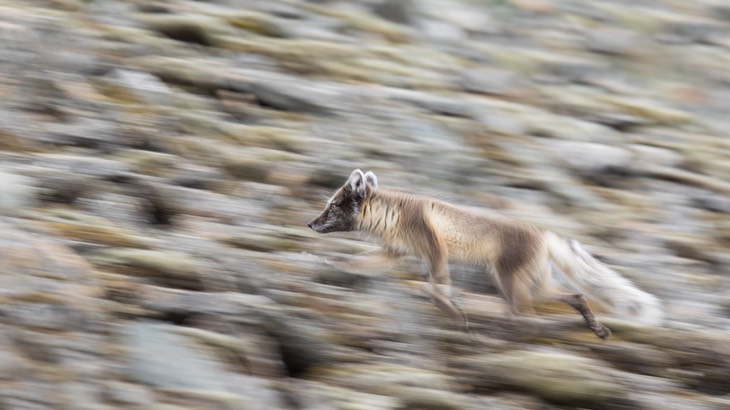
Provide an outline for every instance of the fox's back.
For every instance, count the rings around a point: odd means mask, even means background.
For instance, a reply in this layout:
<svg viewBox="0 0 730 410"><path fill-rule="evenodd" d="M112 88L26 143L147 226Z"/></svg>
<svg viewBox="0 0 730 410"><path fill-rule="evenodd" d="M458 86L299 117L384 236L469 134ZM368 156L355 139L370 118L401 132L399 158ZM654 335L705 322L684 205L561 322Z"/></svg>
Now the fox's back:
<svg viewBox="0 0 730 410"><path fill-rule="evenodd" d="M478 209L455 205L440 201L428 199L426 210L427 219L437 236L447 244L451 261L480 265L491 265L499 262L500 257L506 252L522 252L529 253L540 241L542 236L539 228L526 223L509 220L501 216Z"/></svg>

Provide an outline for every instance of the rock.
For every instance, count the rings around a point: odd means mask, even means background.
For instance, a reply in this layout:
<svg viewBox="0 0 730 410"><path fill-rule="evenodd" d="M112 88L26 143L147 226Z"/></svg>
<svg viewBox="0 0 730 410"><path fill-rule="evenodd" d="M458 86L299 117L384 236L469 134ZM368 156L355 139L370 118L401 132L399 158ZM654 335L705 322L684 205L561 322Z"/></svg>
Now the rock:
<svg viewBox="0 0 730 410"><path fill-rule="evenodd" d="M128 177L131 172L131 168L127 165L121 162L113 160L91 156L49 153L44 153L35 155L32 160L34 164L51 169L57 169L61 171L75 173L108 179L123 178Z"/></svg>
<svg viewBox="0 0 730 410"><path fill-rule="evenodd" d="M94 385L80 382L66 382L61 385L59 390L61 390L64 398L63 399L66 405L72 408L80 410L96 410L102 408L101 395L101 391L99 387Z"/></svg>
<svg viewBox="0 0 730 410"><path fill-rule="evenodd" d="M698 391L714 395L722 395L728 388L728 375L730 371L730 363L728 353L727 334L711 330L701 330L692 325L684 325L683 328L662 329L656 328L649 332L642 329L635 329L625 334L629 340L646 343L659 348L670 356L677 369L683 370L672 372L671 377Z"/></svg>
<svg viewBox="0 0 730 410"><path fill-rule="evenodd" d="M417 106L437 114L461 117L468 117L471 113L469 107L462 101L458 101L442 96L422 92L393 88L384 90L389 98Z"/></svg>
<svg viewBox="0 0 730 410"><path fill-rule="evenodd" d="M679 14L666 14L663 19L662 26L663 31L661 39L673 42L677 41L686 42L703 42L713 35L727 32L727 27L720 22L710 19L692 17Z"/></svg>
<svg viewBox="0 0 730 410"><path fill-rule="evenodd" d="M99 180L88 176L75 173L56 170L41 169L31 174L37 179L38 193L39 200L45 202L71 204L81 197L94 190L99 188Z"/></svg>
<svg viewBox="0 0 730 410"><path fill-rule="evenodd" d="M172 15L158 14L144 14L138 16L138 20L150 28L173 39L185 42L209 46L214 43L212 37L217 34L225 34L231 31L225 29L226 24L220 20L209 16L201 15L182 15L176 14Z"/></svg>
<svg viewBox="0 0 730 410"><path fill-rule="evenodd" d="M694 197L693 201L696 206L715 212L727 214L730 214L730 197L722 197L710 192L706 192L701 195Z"/></svg>
<svg viewBox="0 0 730 410"><path fill-rule="evenodd" d="M335 8L327 7L305 2L300 5L306 9L323 15L341 20L348 26L354 29L367 33L376 34L388 40L395 42L407 42L410 37L410 32L400 25L394 24L387 20L383 19L379 16L373 14L360 12L356 10L350 10L346 8Z"/></svg>
<svg viewBox="0 0 730 410"><path fill-rule="evenodd" d="M415 12L415 6L412 0L382 0L373 7L373 12L377 15L385 19L397 23L407 25L413 23L413 16Z"/></svg>
<svg viewBox="0 0 730 410"><path fill-rule="evenodd" d="M238 11L222 13L222 17L232 26L258 34L266 36L277 37L285 37L287 33L286 23L278 20L266 14L251 11L241 10L236 10Z"/></svg>
<svg viewBox="0 0 730 410"><path fill-rule="evenodd" d="M321 410L328 410L349 408L367 410L399 410L400 402L396 398L368 393L353 389L344 388L325 383L307 381L305 385L301 388L302 392L298 395L305 406L304 409Z"/></svg>
<svg viewBox="0 0 730 410"><path fill-rule="evenodd" d="M7 273L3 278L4 296L9 297L8 302L16 298L30 302L35 301L41 304L58 305L60 310L72 316L79 315L74 319L79 326L87 325L87 320L95 320L99 303L94 298L100 295L91 275L91 268L83 259L67 248L49 237L37 236L31 233L33 225L14 222L6 219L0 219L0 226L4 233L0 241L0 250L4 256L0 261L3 271Z"/></svg>
<svg viewBox="0 0 730 410"><path fill-rule="evenodd" d="M614 55L628 56L637 54L645 45L643 39L636 33L628 30L608 28L601 28L597 29L592 29L586 32L585 39L586 48L595 52Z"/></svg>
<svg viewBox="0 0 730 410"><path fill-rule="evenodd" d="M124 182L124 187L127 192L138 201L141 219L150 224L159 225L170 225L174 222L174 218L182 211L182 207L174 191L151 180L139 178L132 178Z"/></svg>
<svg viewBox="0 0 730 410"><path fill-rule="evenodd" d="M0 214L10 214L18 212L26 208L36 205L37 195L39 191L36 187L37 184L34 179L22 175L0 171Z"/></svg>
<svg viewBox="0 0 730 410"><path fill-rule="evenodd" d="M58 210L56 212L38 213L29 217L40 221L45 226L65 238L86 243L99 244L111 246L138 248L150 248L154 242L151 238L145 237L116 225L110 221L104 219L70 211Z"/></svg>
<svg viewBox="0 0 730 410"><path fill-rule="evenodd" d="M283 408L278 394L265 380L229 372L224 364L215 358L205 346L180 333L176 326L155 322L133 322L124 326L121 330L122 337L127 341L128 349L125 372L130 379L137 382L163 389L162 392L169 392L171 400L181 400L181 404L199 401L238 408L245 404L247 408L264 410L274 408Z"/></svg>
<svg viewBox="0 0 730 410"><path fill-rule="evenodd" d="M154 402L153 396L149 389L139 385L123 382L111 382L104 386L104 394L105 398L113 403L117 403L122 405L151 406Z"/></svg>
<svg viewBox="0 0 730 410"><path fill-rule="evenodd" d="M467 39L468 35L462 28L441 21L426 19L418 22L418 26L427 38L445 43L463 41Z"/></svg>
<svg viewBox="0 0 730 410"><path fill-rule="evenodd" d="M166 197L171 204L175 213L210 218L229 223L241 224L261 218L267 213L267 208L270 204L257 203L253 200L237 199L230 196L214 192L182 187L174 187L164 186ZM238 158L243 162L247 158ZM219 234L214 237L220 238Z"/></svg>
<svg viewBox="0 0 730 410"><path fill-rule="evenodd" d="M454 25L470 32L479 33L494 33L499 25L495 21L492 14L486 13L482 13L478 11L477 5L469 5L463 3L447 8L441 7L435 10L431 10L442 20L450 24Z"/></svg>
<svg viewBox="0 0 730 410"><path fill-rule="evenodd" d="M599 362L585 358L561 353L513 350L502 354L485 357L474 358L471 364L483 372L474 382L478 388L495 389L506 389L520 391L537 396L550 402L593 407L607 406L626 397L626 388L616 379L605 372L605 366Z"/></svg>
<svg viewBox="0 0 730 410"><path fill-rule="evenodd" d="M686 185L710 190L725 194L730 193L730 184L724 181L714 177L688 171L671 167L649 164L638 164L638 171L644 174L649 175L655 178L660 179L679 182Z"/></svg>
<svg viewBox="0 0 730 410"><path fill-rule="evenodd" d="M427 389L440 390L446 390L450 383L449 378L435 372L412 367L392 364L379 364L375 363L349 366L337 365L326 368L320 369L318 373L319 377L334 384L338 384L347 379L347 385L355 387L360 391L388 396L392 396L401 392L401 388L396 386L404 385Z"/></svg>
<svg viewBox="0 0 730 410"><path fill-rule="evenodd" d="M247 84L248 91L255 96L261 105L281 110L314 114L329 114L335 108L331 105L339 95L339 89L327 84L314 85L310 82L305 83L293 77L272 73L257 72L238 69L227 80L232 81L240 80Z"/></svg>
<svg viewBox="0 0 730 410"><path fill-rule="evenodd" d="M469 408L462 403L467 401L463 395L441 390L420 388L408 388L401 392L398 397L402 403L398 409L399 410L419 409L420 410L457 410Z"/></svg>
<svg viewBox="0 0 730 410"><path fill-rule="evenodd" d="M204 265L197 260L180 253L138 249L122 248L109 248L90 252L86 257L93 263L99 266L119 271L123 273L150 279L171 286L186 289L200 289L202 285L202 278Z"/></svg>
<svg viewBox="0 0 730 410"><path fill-rule="evenodd" d="M497 95L515 95L519 86L519 82L517 76L513 73L505 70L489 69L483 69L473 69L465 71L462 75L463 81L463 86L465 90L470 92Z"/></svg>
<svg viewBox="0 0 730 410"><path fill-rule="evenodd" d="M622 343L613 345L601 344L594 344L589 347L599 358L610 363L617 368L634 373L643 374L660 377L667 375L667 369L675 366L670 355L658 350L649 348L639 344L633 344Z"/></svg>
<svg viewBox="0 0 730 410"><path fill-rule="evenodd" d="M214 359L203 349L184 336L177 334L174 326L161 323L149 322L132 322L121 328L121 334L129 347L125 372L131 380L150 386L168 388L186 388L219 391L227 391L227 381L230 376L223 365Z"/></svg>
<svg viewBox="0 0 730 410"><path fill-rule="evenodd" d="M659 124L681 124L693 121L693 116L687 112L663 106L652 101L636 98L604 95L600 97L601 101L615 106L625 112L631 115L635 115L652 121Z"/></svg>
<svg viewBox="0 0 730 410"><path fill-rule="evenodd" d="M172 174L168 176L168 180L172 184L194 189L214 191L221 186L225 179L224 175L221 171L211 167L188 163L183 163L176 167Z"/></svg>
<svg viewBox="0 0 730 410"><path fill-rule="evenodd" d="M650 123L648 120L634 115L620 113L602 112L595 115L589 115L592 121L608 126L622 132L628 132L635 129Z"/></svg>
<svg viewBox="0 0 730 410"><path fill-rule="evenodd" d="M545 140L544 143L553 153L582 175L591 175L608 172L612 170L624 170L630 167L634 159L631 152L622 148L606 145L588 142L553 140Z"/></svg>
<svg viewBox="0 0 730 410"><path fill-rule="evenodd" d="M275 150L256 148L248 148L240 149L232 149L221 152L221 161L225 170L234 177L249 181L258 182L266 182L270 175L272 170L272 164L280 163L288 158L293 160L296 156L286 152Z"/></svg>
<svg viewBox="0 0 730 410"><path fill-rule="evenodd" d="M585 141L603 143L613 143L620 138L617 132L603 125L569 117L548 115L538 112L532 113L520 113L519 119L526 128L526 132L533 135L576 141Z"/></svg>
<svg viewBox="0 0 730 410"><path fill-rule="evenodd" d="M42 125L38 123L34 116L22 111L5 109L0 112L0 148L6 151L21 152L36 152L42 150L42 146L46 136L46 131Z"/></svg>
<svg viewBox="0 0 730 410"><path fill-rule="evenodd" d="M172 93L168 86L162 82L159 78L151 74L143 72L121 69L115 69L103 78L109 85L116 88L118 93L122 93L126 94L136 101L161 106L166 106L171 103Z"/></svg>
<svg viewBox="0 0 730 410"><path fill-rule="evenodd" d="M140 288L135 288L134 292L127 297L123 297L121 301L137 304L147 310L158 312L168 316L178 315L183 316L201 315L214 316L229 316L245 318L249 325L258 325L265 316L266 311L273 309L273 302L264 296L226 292L202 292L145 285Z"/></svg>
<svg viewBox="0 0 730 410"><path fill-rule="evenodd" d="M641 144L633 144L629 146L635 157L635 162L640 163L648 163L665 166L674 167L679 167L684 161L683 156L673 150Z"/></svg>
<svg viewBox="0 0 730 410"><path fill-rule="evenodd" d="M541 82L554 83L578 83L583 81L587 78L596 76L606 71L606 65L596 60L566 56L537 53L532 57L537 71L535 79Z"/></svg>
<svg viewBox="0 0 730 410"><path fill-rule="evenodd" d="M31 364L16 351L13 347L13 341L11 337L4 333L0 334L0 346L3 350L0 350L0 371L2 375L0 379L9 381L27 375L30 368Z"/></svg>
<svg viewBox="0 0 730 410"><path fill-rule="evenodd" d="M65 124L59 124L54 127L48 142L65 145L82 147L107 151L117 147L134 145L134 141L124 134L118 124L112 121L86 118L82 118Z"/></svg>
<svg viewBox="0 0 730 410"><path fill-rule="evenodd" d="M332 361L331 354L331 335L322 328L318 328L306 323L301 323L293 317L278 313L269 313L261 324L263 330L277 341L282 360L286 368L287 374L292 377L302 376Z"/></svg>

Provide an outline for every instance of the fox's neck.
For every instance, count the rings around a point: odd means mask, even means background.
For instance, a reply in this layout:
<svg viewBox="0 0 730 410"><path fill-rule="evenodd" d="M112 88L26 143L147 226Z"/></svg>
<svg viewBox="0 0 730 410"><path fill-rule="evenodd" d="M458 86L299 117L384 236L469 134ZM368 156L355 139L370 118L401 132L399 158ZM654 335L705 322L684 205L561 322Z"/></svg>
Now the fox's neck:
<svg viewBox="0 0 730 410"><path fill-rule="evenodd" d="M380 190L372 192L363 202L360 208L358 220L358 228L359 230L383 237L392 235L400 217L400 207L397 199Z"/></svg>

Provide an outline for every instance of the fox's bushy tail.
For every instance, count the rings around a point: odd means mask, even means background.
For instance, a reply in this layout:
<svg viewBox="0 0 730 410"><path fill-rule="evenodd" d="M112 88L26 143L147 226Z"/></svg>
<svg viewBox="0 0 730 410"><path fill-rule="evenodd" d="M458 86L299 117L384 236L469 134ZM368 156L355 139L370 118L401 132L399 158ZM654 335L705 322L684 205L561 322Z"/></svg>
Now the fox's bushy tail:
<svg viewBox="0 0 730 410"><path fill-rule="evenodd" d="M635 321L647 325L660 325L663 320L663 312L660 301L654 296L639 289L628 280L593 257L575 241L568 241L551 232L546 232L546 239L551 261L562 273L564 278L578 290L620 318Z"/></svg>

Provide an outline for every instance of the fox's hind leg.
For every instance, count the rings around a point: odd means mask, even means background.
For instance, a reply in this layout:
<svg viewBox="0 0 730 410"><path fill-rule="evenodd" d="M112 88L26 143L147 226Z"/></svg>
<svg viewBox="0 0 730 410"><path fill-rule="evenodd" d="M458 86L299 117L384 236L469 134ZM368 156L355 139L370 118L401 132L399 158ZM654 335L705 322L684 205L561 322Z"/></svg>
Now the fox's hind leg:
<svg viewBox="0 0 730 410"><path fill-rule="evenodd" d="M611 330L597 320L585 298L579 294L571 294L558 297L556 300L563 302L571 306L582 315L588 327L600 338L606 340L611 336Z"/></svg>
<svg viewBox="0 0 730 410"><path fill-rule="evenodd" d="M577 311L584 319L588 328L592 330L598 337L605 340L610 337L612 331L598 321L586 299L581 295L559 283L552 277L552 266L546 265L546 274L540 284L537 296L541 301L545 301L549 300L562 302L567 304Z"/></svg>
<svg viewBox="0 0 730 410"><path fill-rule="evenodd" d="M533 313L533 298L532 291L534 287L532 273L526 268L524 269L502 269L496 272L497 284L508 307L511 314L516 316L529 314Z"/></svg>

